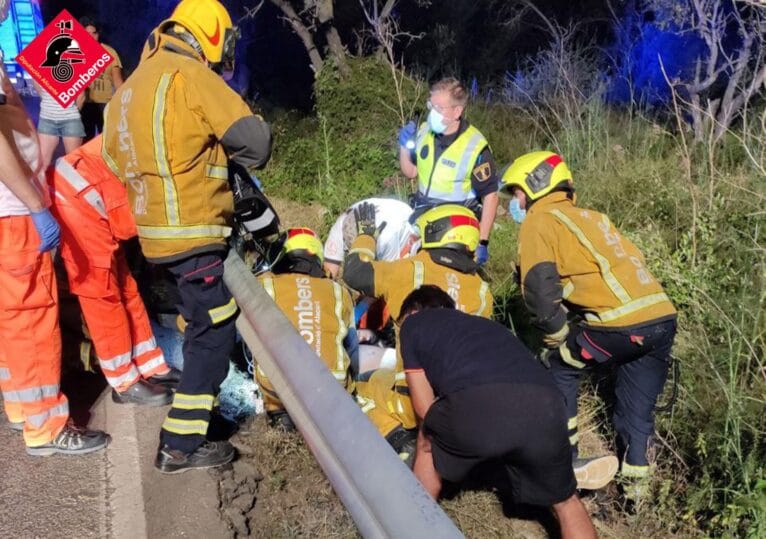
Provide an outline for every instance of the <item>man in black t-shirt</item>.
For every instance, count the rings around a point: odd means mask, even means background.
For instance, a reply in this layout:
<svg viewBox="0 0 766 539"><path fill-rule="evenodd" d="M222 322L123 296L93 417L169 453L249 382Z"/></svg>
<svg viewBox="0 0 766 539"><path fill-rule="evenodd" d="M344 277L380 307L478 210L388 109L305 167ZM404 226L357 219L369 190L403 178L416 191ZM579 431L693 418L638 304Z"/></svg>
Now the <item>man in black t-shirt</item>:
<svg viewBox="0 0 766 539"><path fill-rule="evenodd" d="M414 408L419 420L418 444L413 471L434 499L439 495L443 479L454 482L462 481L478 463L490 460L501 460L508 473L515 502L552 507L560 523L564 537L596 537L588 514L576 494L577 482L572 468L565 411L561 396L547 371L509 330L500 324L455 310L454 303L447 293L434 286L423 286L410 294L403 303L400 319L400 350ZM617 461L613 456L592 463L587 488L599 488L611 481L617 470Z"/></svg>

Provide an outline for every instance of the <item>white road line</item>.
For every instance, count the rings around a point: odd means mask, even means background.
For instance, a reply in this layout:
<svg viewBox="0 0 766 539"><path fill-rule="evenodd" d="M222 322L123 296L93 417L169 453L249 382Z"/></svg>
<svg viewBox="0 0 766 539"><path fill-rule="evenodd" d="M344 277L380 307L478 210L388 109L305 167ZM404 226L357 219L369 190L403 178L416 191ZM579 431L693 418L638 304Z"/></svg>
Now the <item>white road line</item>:
<svg viewBox="0 0 766 539"><path fill-rule="evenodd" d="M105 429L113 438L107 450L108 505L109 511L109 537L116 539L147 539L147 528L137 432L135 407L131 405L120 405L112 402L109 388L102 398L106 415Z"/></svg>

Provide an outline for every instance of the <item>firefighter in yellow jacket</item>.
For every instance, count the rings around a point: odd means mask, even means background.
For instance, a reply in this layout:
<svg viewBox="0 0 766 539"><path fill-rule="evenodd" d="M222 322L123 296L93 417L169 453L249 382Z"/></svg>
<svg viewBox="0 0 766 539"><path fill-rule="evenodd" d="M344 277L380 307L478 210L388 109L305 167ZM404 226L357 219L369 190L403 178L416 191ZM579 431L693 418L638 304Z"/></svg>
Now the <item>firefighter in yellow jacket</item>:
<svg viewBox="0 0 766 539"><path fill-rule="evenodd" d="M229 356L235 343L236 303L221 279L234 210L233 196L228 184L227 159L249 170L264 165L270 156L271 140L270 129L223 80L220 74L232 70L237 30L225 8L216 0L181 0L168 20L161 23L148 39L139 66L114 95L105 111L103 157L109 166L126 185L143 252L150 262L164 265L175 276L181 298L180 313L187 322L184 339L184 370L172 407L162 427L160 445L155 465L161 472L172 473L227 463L236 455L229 442L207 442L206 434L214 401L228 369Z"/></svg>
<svg viewBox="0 0 766 539"><path fill-rule="evenodd" d="M359 344L354 323L354 304L349 290L343 285L328 278L323 268L323 245L310 228L293 228L286 231L285 243L276 260L270 264L270 272L257 276L263 287L314 351L325 363L338 382L351 394L355 394L355 376L358 372ZM405 432L387 410L386 398L388 393L380 395L356 395L356 399L362 409L396 451L405 461L414 456L415 435ZM294 427L271 383L259 366L256 370L256 379L263 394L265 408L272 425L289 430ZM376 403L375 398L383 399Z"/></svg>
<svg viewBox="0 0 766 539"><path fill-rule="evenodd" d="M544 343L552 352L546 355L556 382L565 397L576 470L588 459L577 459L577 389L581 374L599 364L609 363L617 366L616 397L613 420L618 437L618 451L622 459L622 475L627 478L647 477L650 471L647 453L654 430L653 408L666 380L671 349L676 330L676 311L662 287L648 269L640 251L616 229L607 216L593 210L576 206L571 172L560 156L551 152L540 151L521 156L503 173L501 190L512 197L509 207L510 216L521 224L518 251L523 298L535 326L544 333ZM579 316L580 322L568 323L567 311Z"/></svg>
<svg viewBox="0 0 766 539"><path fill-rule="evenodd" d="M464 206L450 204L438 206L427 211L417 219L416 224L421 236L421 250L413 257L392 262L375 261L375 241L380 229L375 228L375 206L362 204L355 211L359 235L352 245L345 262L343 278L349 286L365 295L384 299L394 321L399 318L403 301L411 291L425 284L438 286L447 292L455 301L457 309L467 313L491 318L493 309L493 299L488 285L478 274L478 265L472 257L479 243L479 223L472 211ZM371 373L371 378L357 381L357 393L375 402L387 401L389 419L387 425L381 428L382 420L374 421L381 432L393 429L398 421L405 429L415 428L416 422L406 385L401 357L397 356L396 371L386 372L385 368ZM385 390L394 390L385 398Z"/></svg>
<svg viewBox="0 0 766 539"><path fill-rule="evenodd" d="M270 264L270 271L257 276L264 288L316 354L323 360L334 377L351 393L354 388L351 366L352 356L358 353L358 343L356 339L353 314L353 302L349 290L341 284L326 277L323 267L323 244L309 228L292 228L287 230L284 244L278 258ZM256 370L256 379L263 393L265 409L272 425L290 429L293 425L271 383L259 366Z"/></svg>

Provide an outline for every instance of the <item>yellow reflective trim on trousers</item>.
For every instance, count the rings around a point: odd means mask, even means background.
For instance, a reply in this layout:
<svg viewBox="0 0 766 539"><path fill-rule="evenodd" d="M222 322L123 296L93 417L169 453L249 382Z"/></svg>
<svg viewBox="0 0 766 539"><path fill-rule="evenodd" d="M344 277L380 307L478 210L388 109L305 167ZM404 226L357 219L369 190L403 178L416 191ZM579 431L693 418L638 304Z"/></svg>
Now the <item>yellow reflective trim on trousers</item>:
<svg viewBox="0 0 766 539"><path fill-rule="evenodd" d="M343 307L343 299L341 286L338 282L333 282L333 289L335 304L334 313L336 317L338 326L338 330L336 334L336 365L333 373L336 379L341 380L345 380L346 376L345 353L343 345L343 340L347 334L348 330L343 319L342 313Z"/></svg>
<svg viewBox="0 0 766 539"><path fill-rule="evenodd" d="M570 281L563 287L562 294L563 299L567 299L574 291L574 286L572 282Z"/></svg>
<svg viewBox="0 0 766 539"><path fill-rule="evenodd" d="M175 434L184 435L192 435L197 434L203 436L207 434L208 426L208 421L202 420L186 420L167 417L162 425L162 429Z"/></svg>
<svg viewBox="0 0 766 539"><path fill-rule="evenodd" d="M570 445L576 445L579 441L579 433L576 433L571 436L569 436L569 439Z"/></svg>
<svg viewBox="0 0 766 539"><path fill-rule="evenodd" d="M480 301L480 305L478 309L475 314L479 316L482 316L487 306L487 294L489 290L489 286L486 282L482 281L479 292Z"/></svg>
<svg viewBox="0 0 766 539"><path fill-rule="evenodd" d="M368 261L375 260L375 254L372 250L365 248L358 247L350 250L348 255L354 254L358 254L363 261ZM368 258L362 258L362 254L363 255Z"/></svg>
<svg viewBox="0 0 766 539"><path fill-rule="evenodd" d="M226 320L230 318L236 313L237 309L237 305L235 299L232 297L228 303L222 306L211 309L208 312L210 317L213 324L217 324Z"/></svg>
<svg viewBox="0 0 766 539"><path fill-rule="evenodd" d="M191 239L214 238L225 238L230 236L232 230L229 226L212 225L151 226L142 225L137 226L139 236L145 239L164 240L178 240Z"/></svg>
<svg viewBox="0 0 766 539"><path fill-rule="evenodd" d="M205 171L206 176L217 179L228 180L228 167L221 165L213 165L207 164Z"/></svg>
<svg viewBox="0 0 766 539"><path fill-rule="evenodd" d="M275 291L273 282L273 278L268 277L261 280L262 285L272 300L275 300Z"/></svg>
<svg viewBox="0 0 766 539"><path fill-rule="evenodd" d="M164 74L160 79L155 93L152 112L153 122L152 134L155 158L158 174L162 180L165 200L165 207L167 222L171 225L180 225L180 216L177 190L171 172L168 160L164 124L168 89L171 78L171 74Z"/></svg>
<svg viewBox="0 0 766 539"><path fill-rule="evenodd" d="M577 428L578 426L578 420L576 416L568 419L568 423L567 424L568 430L572 430Z"/></svg>
<svg viewBox="0 0 766 539"><path fill-rule="evenodd" d="M610 264L608 260L598 252L590 241L576 224L559 210L551 210L551 214L558 218L576 237L581 244L593 255L597 262L603 279L614 295L624 304L629 303L632 299L622 285L612 273Z"/></svg>
<svg viewBox="0 0 766 539"><path fill-rule="evenodd" d="M211 410L214 402L214 396L209 394L195 395L184 394L176 393L173 402L172 407L177 409L190 410L196 409L207 410Z"/></svg>
<svg viewBox="0 0 766 539"><path fill-rule="evenodd" d="M657 293L639 298L617 308L599 313L585 313L586 321L607 323L628 315L640 310L666 301L670 301L668 297L665 293Z"/></svg>
<svg viewBox="0 0 766 539"><path fill-rule="evenodd" d="M651 469L649 465L632 465L626 462L623 462L621 471L621 475L628 477L634 477L638 478L645 477L649 476L651 473Z"/></svg>
<svg viewBox="0 0 766 539"><path fill-rule="evenodd" d="M421 287L424 281L424 266L422 262L415 260L417 261L413 261L414 270L413 277L413 289L417 289Z"/></svg>

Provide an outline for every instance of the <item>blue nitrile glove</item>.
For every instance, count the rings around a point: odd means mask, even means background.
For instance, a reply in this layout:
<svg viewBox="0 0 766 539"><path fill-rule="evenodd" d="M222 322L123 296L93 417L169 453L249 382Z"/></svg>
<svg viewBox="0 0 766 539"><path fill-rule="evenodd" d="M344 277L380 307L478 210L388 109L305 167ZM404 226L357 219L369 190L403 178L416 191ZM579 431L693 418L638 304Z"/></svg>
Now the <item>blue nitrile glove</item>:
<svg viewBox="0 0 766 539"><path fill-rule="evenodd" d="M398 139L399 145L409 150L413 150L415 146L416 126L414 121L411 121L399 129Z"/></svg>
<svg viewBox="0 0 766 539"><path fill-rule="evenodd" d="M60 239L60 229L58 223L47 208L38 212L32 212L30 214L41 241L39 248L39 252L46 252L58 246Z"/></svg>
<svg viewBox="0 0 766 539"><path fill-rule="evenodd" d="M486 245L478 244L476 251L476 262L480 265L484 265L489 259L489 255L488 246Z"/></svg>

